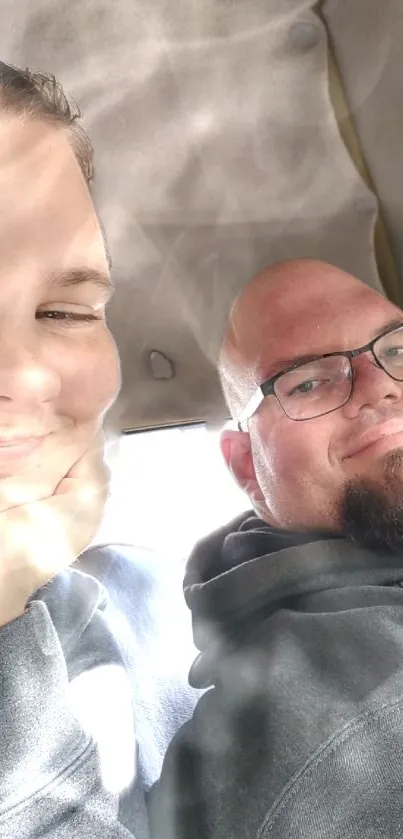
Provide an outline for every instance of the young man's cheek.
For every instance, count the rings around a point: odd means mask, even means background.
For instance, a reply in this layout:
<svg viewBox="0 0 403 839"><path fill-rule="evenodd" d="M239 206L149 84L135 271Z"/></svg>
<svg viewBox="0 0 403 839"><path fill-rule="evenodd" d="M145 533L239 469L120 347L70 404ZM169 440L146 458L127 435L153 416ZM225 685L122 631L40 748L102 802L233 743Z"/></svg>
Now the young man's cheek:
<svg viewBox="0 0 403 839"><path fill-rule="evenodd" d="M59 366L59 373L61 381L60 405L64 411L84 421L94 419L104 413L114 401L119 391L121 380L119 359L114 341L105 328L105 333L96 340L72 347L69 353L67 351L64 364Z"/></svg>

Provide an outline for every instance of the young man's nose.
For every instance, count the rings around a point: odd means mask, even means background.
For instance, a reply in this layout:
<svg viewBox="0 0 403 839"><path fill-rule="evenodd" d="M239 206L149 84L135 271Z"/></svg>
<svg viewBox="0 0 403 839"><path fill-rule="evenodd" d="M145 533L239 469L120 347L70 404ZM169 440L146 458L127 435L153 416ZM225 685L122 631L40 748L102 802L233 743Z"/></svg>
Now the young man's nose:
<svg viewBox="0 0 403 839"><path fill-rule="evenodd" d="M2 335L0 329L0 400L11 400L20 404L25 404L51 401L56 397L59 389L59 380L55 371L44 359L39 342L32 340L27 340L27 336L22 334L12 334Z"/></svg>

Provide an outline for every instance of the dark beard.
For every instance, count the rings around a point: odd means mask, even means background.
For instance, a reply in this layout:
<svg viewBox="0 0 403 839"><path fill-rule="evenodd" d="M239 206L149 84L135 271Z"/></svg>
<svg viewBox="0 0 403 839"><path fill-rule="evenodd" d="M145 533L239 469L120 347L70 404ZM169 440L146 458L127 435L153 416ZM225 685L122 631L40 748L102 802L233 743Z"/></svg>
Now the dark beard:
<svg viewBox="0 0 403 839"><path fill-rule="evenodd" d="M361 546L380 552L394 553L403 551L403 449L398 449L389 453L384 460L384 474L382 483L365 479L350 480L346 488L340 511L340 516L343 532Z"/></svg>

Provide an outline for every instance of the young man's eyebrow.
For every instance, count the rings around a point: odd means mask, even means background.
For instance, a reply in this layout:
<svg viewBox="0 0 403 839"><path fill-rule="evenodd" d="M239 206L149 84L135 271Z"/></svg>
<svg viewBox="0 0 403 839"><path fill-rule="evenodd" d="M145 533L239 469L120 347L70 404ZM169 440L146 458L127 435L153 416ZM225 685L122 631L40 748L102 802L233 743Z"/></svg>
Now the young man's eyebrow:
<svg viewBox="0 0 403 839"><path fill-rule="evenodd" d="M86 283L90 283L99 287L111 296L116 288L110 275L106 272L86 267L84 268L71 269L57 272L50 276L47 284L51 287L61 287L66 288L74 286L78 286Z"/></svg>

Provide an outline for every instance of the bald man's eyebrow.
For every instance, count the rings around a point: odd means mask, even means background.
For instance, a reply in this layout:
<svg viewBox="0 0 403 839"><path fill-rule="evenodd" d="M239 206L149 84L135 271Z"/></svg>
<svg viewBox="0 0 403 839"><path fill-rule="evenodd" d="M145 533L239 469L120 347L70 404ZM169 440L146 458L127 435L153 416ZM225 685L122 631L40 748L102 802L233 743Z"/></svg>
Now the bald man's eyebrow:
<svg viewBox="0 0 403 839"><path fill-rule="evenodd" d="M380 337L384 334L395 329L397 329L403 325L403 316L399 319L394 319L390 321L380 330L379 329L373 334L373 338Z"/></svg>
<svg viewBox="0 0 403 839"><path fill-rule="evenodd" d="M319 359L323 357L323 354L305 354L301 355L287 358L283 358L276 362L275 369L270 373L270 377L285 370L292 369L293 367L319 360Z"/></svg>
<svg viewBox="0 0 403 839"><path fill-rule="evenodd" d="M276 363L275 368L266 378L270 378L280 372L288 370L303 364L307 364L321 359L327 353L323 353L319 354L305 354L286 358L282 358ZM401 328L403 325L403 318L397 319L396 318L386 323L382 328L378 327L376 331L373 332L372 339L374 340L395 329ZM337 354L337 352L343 353L343 349L333 351Z"/></svg>
<svg viewBox="0 0 403 839"><path fill-rule="evenodd" d="M87 284L91 284L97 286L106 293L109 299L115 291L115 287L112 278L107 272L103 272L97 269L87 268L78 268L55 273L49 278L48 283L49 287L67 288Z"/></svg>

